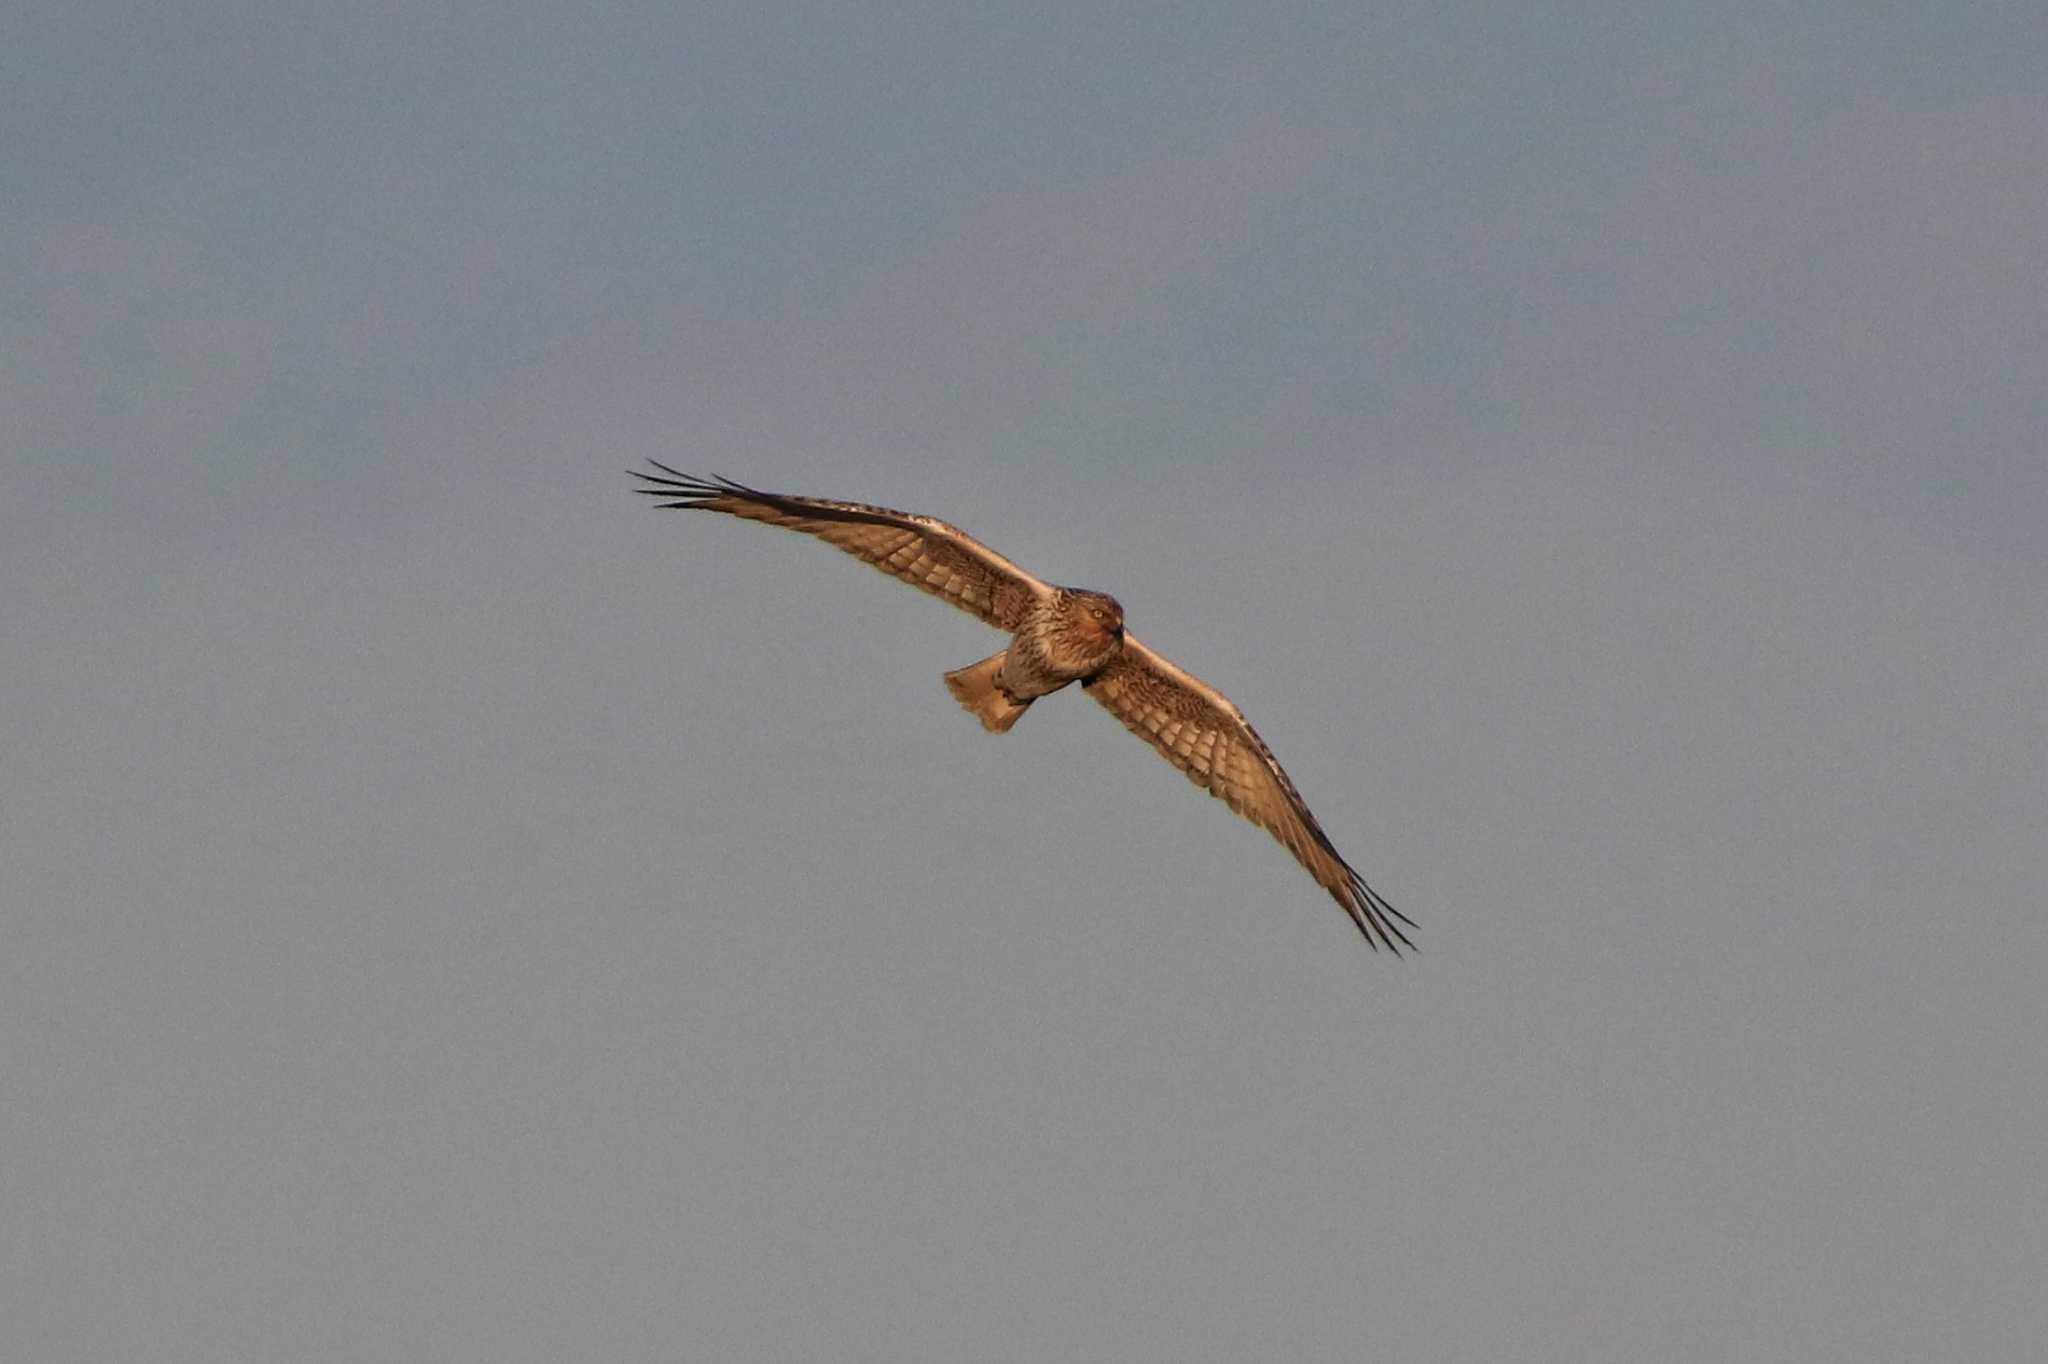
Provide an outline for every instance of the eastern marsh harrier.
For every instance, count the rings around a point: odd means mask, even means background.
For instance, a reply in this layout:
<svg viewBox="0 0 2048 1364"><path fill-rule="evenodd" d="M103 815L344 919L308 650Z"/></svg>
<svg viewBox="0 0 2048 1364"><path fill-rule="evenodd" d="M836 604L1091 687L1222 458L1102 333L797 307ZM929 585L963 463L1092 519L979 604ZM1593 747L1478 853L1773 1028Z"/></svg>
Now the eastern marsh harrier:
<svg viewBox="0 0 2048 1364"><path fill-rule="evenodd" d="M810 534L1011 634L1007 648L944 677L955 698L991 732L1008 731L1034 701L1074 682L1194 782L1276 837L1343 908L1370 944L1394 951L1411 944L1398 924L1414 924L1372 890L1342 858L1264 741L1226 697L1147 647L1124 629L1122 607L1108 594L1047 584L944 521L863 504L761 492L726 480L702 481L650 460L661 474L634 473L663 508L708 510Z"/></svg>

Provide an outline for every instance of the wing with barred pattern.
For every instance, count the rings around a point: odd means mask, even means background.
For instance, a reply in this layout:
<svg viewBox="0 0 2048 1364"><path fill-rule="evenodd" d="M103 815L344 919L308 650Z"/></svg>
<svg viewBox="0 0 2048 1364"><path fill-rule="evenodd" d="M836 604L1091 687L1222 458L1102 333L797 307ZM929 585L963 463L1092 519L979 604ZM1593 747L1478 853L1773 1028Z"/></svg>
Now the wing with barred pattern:
<svg viewBox="0 0 2048 1364"><path fill-rule="evenodd" d="M1001 629L1013 632L1020 628L1031 602L1049 598L1055 589L953 526L937 519L864 504L762 492L724 479L704 480L685 475L651 460L663 475L633 472L647 484L636 491L668 500L657 504L665 508L708 510L810 534Z"/></svg>
<svg viewBox="0 0 2048 1364"><path fill-rule="evenodd" d="M1228 804L1233 811L1272 834L1345 910L1370 944L1399 953L1401 945L1413 948L1398 924L1415 925L1370 888L1338 852L1266 744L1229 699L1126 633L1120 655L1083 685L1087 693L1194 782Z"/></svg>

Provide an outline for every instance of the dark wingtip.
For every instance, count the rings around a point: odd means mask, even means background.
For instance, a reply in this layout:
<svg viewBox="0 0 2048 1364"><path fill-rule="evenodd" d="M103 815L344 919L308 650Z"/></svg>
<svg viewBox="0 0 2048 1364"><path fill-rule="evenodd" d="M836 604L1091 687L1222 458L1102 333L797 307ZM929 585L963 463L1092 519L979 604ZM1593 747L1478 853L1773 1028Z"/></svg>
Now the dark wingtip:
<svg viewBox="0 0 2048 1364"><path fill-rule="evenodd" d="M1376 952L1383 946L1397 958L1403 955L1402 948L1412 952L1419 951L1398 925L1403 924L1415 929L1416 924L1375 892L1353 871L1336 896L1368 943Z"/></svg>
<svg viewBox="0 0 2048 1364"><path fill-rule="evenodd" d="M758 496L752 490L719 476L708 479L683 473L651 457L648 462L661 473L653 474L640 470L627 470L630 476L641 479L646 485L632 490L640 494L658 498L672 498L677 500L659 503L659 509L685 509L701 507L720 498L733 495Z"/></svg>

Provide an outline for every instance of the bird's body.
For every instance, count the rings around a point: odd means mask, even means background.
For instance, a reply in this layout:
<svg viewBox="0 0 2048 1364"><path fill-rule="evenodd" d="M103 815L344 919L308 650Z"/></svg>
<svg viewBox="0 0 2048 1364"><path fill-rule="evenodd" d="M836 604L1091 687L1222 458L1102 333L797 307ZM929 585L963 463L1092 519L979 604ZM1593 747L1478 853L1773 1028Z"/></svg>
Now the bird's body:
<svg viewBox="0 0 2048 1364"><path fill-rule="evenodd" d="M945 677L955 697L992 732L1007 731L1033 701L1100 671L1120 650L1123 644L1122 609L1115 599L1100 593L1056 586L1050 596L1031 601L1008 649Z"/></svg>
<svg viewBox="0 0 2048 1364"><path fill-rule="evenodd" d="M663 507L709 510L809 533L1011 634L1005 650L944 676L950 692L992 732L1007 732L1033 702L1075 682L1195 783L1277 838L1348 913L1370 945L1410 945L1394 920L1414 925L1369 888L1338 853L1263 740L1227 698L1145 646L1124 629L1122 606L1108 594L1045 583L944 521L864 504L760 492L735 483L692 479L656 462L661 475L640 473L642 493L667 499Z"/></svg>

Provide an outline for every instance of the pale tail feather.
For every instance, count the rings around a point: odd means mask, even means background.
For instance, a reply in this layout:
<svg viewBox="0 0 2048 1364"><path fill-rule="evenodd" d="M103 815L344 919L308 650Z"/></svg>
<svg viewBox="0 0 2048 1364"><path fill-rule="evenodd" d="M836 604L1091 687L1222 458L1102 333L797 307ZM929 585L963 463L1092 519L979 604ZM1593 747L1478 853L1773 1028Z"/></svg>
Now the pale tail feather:
<svg viewBox="0 0 2048 1364"><path fill-rule="evenodd" d="M946 673L944 679L948 688L963 707L977 716L986 730L993 732L1007 732L1030 705L1030 700L1019 702L1006 695L997 682L997 675L1006 660L1006 651L1002 651L965 668Z"/></svg>

